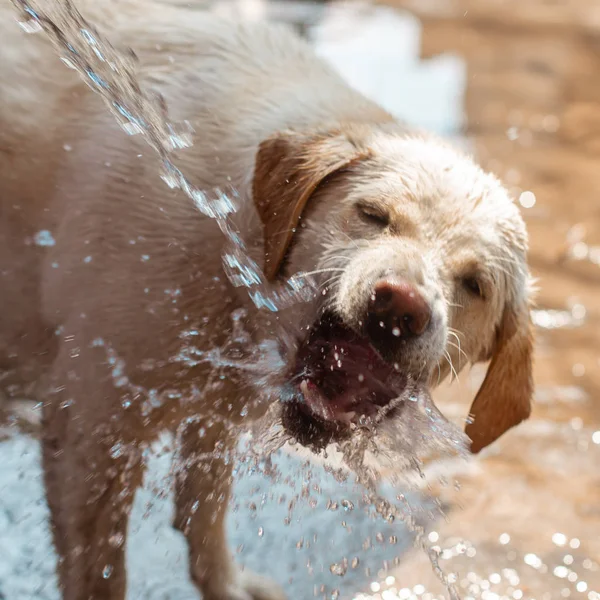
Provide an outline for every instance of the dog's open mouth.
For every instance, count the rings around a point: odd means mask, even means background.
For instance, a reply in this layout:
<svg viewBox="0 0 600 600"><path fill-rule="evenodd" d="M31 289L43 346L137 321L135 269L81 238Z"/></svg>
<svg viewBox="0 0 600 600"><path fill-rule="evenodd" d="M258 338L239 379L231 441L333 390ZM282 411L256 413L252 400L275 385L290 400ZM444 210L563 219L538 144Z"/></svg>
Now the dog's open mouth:
<svg viewBox="0 0 600 600"><path fill-rule="evenodd" d="M387 418L397 413L401 408L401 404L392 401L400 397L407 386L407 379L394 364L385 361L366 338L353 331L332 314L327 312L314 326L297 351L294 368L282 393L281 399L284 403L284 425L302 444L325 444L348 435L355 425L368 423L378 418Z"/></svg>

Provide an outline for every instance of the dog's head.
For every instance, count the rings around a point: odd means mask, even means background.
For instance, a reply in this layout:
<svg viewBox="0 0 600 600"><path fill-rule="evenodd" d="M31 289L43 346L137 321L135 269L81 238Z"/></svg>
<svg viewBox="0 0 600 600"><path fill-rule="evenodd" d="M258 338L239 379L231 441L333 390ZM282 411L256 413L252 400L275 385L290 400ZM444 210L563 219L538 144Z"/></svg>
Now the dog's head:
<svg viewBox="0 0 600 600"><path fill-rule="evenodd" d="M264 227L265 273L272 279L302 271L315 273L320 286L319 298L302 328L283 398L293 407L287 418L289 428L324 432L328 440L346 433L353 422L378 414L411 383L435 385L450 373L458 373L466 364L491 360L486 377L472 405L466 432L472 441L471 449L476 453L529 415L532 391L531 366L532 340L529 315L529 278L526 264L527 236L520 213L499 182L461 154L433 138L411 137L389 126L375 128L360 125L314 134L283 132L264 141L258 150L253 187L254 200ZM402 418L395 408L385 418Z"/></svg>

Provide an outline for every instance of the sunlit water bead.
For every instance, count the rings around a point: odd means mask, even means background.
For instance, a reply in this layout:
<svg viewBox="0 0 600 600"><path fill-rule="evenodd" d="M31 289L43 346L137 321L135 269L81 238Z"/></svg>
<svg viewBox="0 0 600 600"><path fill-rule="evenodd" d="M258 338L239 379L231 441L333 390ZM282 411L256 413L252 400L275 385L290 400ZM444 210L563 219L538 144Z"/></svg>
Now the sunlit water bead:
<svg viewBox="0 0 600 600"><path fill-rule="evenodd" d="M523 191L519 197L519 201L520 205L524 208L532 208L536 203L536 198L535 194L531 191Z"/></svg>
<svg viewBox="0 0 600 600"><path fill-rule="evenodd" d="M40 23L29 11L25 10L24 13L24 21L19 21L19 25L25 33L31 34L40 32L43 29Z"/></svg>
<svg viewBox="0 0 600 600"><path fill-rule="evenodd" d="M584 242L581 241L574 244L569 250L569 257L572 259L582 261L588 261L596 265L600 266L600 246L591 246Z"/></svg>
<svg viewBox="0 0 600 600"><path fill-rule="evenodd" d="M556 545L560 547L564 547L567 543L568 541L568 537L563 533L557 532L552 535L552 542Z"/></svg>
<svg viewBox="0 0 600 600"><path fill-rule="evenodd" d="M370 593L361 593L354 596L352 600L437 600L439 596L435 596L428 591L424 585L420 584L415 585L411 588L402 586L394 576L387 576L383 582L372 582L369 587Z"/></svg>
<svg viewBox="0 0 600 600"><path fill-rule="evenodd" d="M585 306L579 303L574 303L569 310L563 310L549 309L545 310L541 309L531 311L531 315L534 325L540 328L549 330L565 328L575 328L583 326L586 320L587 310Z"/></svg>
<svg viewBox="0 0 600 600"><path fill-rule="evenodd" d="M39 230L34 236L33 240L36 245L42 247L51 247L55 245L55 240L52 234L49 230Z"/></svg>
<svg viewBox="0 0 600 600"><path fill-rule="evenodd" d="M577 224L570 228L566 237L566 256L572 260L581 261L587 261L600 267L600 246L593 246L585 242L586 232L586 227L582 224Z"/></svg>
<svg viewBox="0 0 600 600"><path fill-rule="evenodd" d="M344 559L338 563L334 563L330 565L330 572L337 576L343 577L347 573L348 567L348 559Z"/></svg>
<svg viewBox="0 0 600 600"><path fill-rule="evenodd" d="M109 538L109 544L114 548L118 548L122 546L124 542L125 536L121 533L113 533Z"/></svg>
<svg viewBox="0 0 600 600"><path fill-rule="evenodd" d="M113 566L108 564L106 565L105 565L102 571L102 575L104 579L108 579L111 577L113 570Z"/></svg>

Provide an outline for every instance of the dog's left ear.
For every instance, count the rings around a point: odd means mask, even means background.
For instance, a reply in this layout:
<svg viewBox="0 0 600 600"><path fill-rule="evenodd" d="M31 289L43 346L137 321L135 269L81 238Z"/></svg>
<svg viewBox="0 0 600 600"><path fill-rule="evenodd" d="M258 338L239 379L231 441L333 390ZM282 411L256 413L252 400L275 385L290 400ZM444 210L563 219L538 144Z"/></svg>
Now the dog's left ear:
<svg viewBox="0 0 600 600"><path fill-rule="evenodd" d="M475 454L490 444L508 430L530 416L533 391L532 369L533 335L529 307L524 301L522 307L506 306L498 329L493 355L485 378L470 408L470 422L466 427L465 432L472 441L471 450Z"/></svg>
<svg viewBox="0 0 600 600"><path fill-rule="evenodd" d="M270 279L274 279L280 270L298 224L310 198L325 179L356 161L367 157L368 152L348 134L338 131L310 135L294 132L282 132L261 142L256 158L253 185L253 199L264 227L265 275Z"/></svg>

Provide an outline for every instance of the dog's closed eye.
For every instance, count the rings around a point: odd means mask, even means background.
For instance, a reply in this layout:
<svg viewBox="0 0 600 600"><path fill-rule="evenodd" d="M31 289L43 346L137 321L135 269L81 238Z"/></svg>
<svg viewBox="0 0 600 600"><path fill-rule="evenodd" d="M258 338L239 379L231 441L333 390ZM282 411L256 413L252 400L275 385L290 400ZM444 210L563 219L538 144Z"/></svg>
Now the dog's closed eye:
<svg viewBox="0 0 600 600"><path fill-rule="evenodd" d="M461 277L461 283L464 289L473 296L478 297L484 299L483 287L480 280L477 276L471 275Z"/></svg>
<svg viewBox="0 0 600 600"><path fill-rule="evenodd" d="M364 221L382 228L389 227L389 215L384 207L374 205L361 202L356 205L360 216Z"/></svg>

